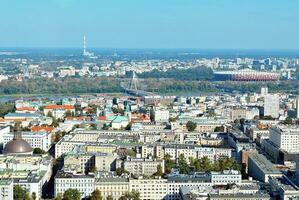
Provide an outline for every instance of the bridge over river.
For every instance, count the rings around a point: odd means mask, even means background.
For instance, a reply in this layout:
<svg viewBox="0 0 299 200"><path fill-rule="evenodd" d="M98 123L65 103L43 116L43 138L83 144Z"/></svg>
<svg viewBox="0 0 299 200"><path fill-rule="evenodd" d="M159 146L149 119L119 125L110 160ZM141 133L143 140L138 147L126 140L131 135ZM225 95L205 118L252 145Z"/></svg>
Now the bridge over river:
<svg viewBox="0 0 299 200"><path fill-rule="evenodd" d="M133 74L133 75L131 80L129 86L125 86L125 85L123 82L121 85L122 88L124 89L125 93L129 94L129 95L142 97L145 96L149 96L158 95L156 94L155 93L142 90L138 89L138 84L139 86L138 82L139 82L137 77L134 71Z"/></svg>

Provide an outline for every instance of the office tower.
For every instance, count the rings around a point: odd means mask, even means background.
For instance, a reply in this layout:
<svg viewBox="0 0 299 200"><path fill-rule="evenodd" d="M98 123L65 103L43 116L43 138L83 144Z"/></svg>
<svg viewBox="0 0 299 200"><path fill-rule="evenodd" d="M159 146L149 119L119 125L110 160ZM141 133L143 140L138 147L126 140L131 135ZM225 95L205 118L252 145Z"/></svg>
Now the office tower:
<svg viewBox="0 0 299 200"><path fill-rule="evenodd" d="M276 94L266 94L264 100L264 116L270 116L276 118L280 117L279 116L279 96Z"/></svg>
<svg viewBox="0 0 299 200"><path fill-rule="evenodd" d="M261 96L264 97L268 94L268 87L264 86L262 87L261 88Z"/></svg>

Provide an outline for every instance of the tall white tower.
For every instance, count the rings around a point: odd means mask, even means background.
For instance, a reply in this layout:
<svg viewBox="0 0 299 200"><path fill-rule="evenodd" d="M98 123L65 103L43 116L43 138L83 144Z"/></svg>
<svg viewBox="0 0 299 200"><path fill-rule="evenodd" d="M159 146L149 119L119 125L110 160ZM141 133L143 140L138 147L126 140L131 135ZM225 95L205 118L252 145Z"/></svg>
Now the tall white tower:
<svg viewBox="0 0 299 200"><path fill-rule="evenodd" d="M83 41L83 54L85 57L87 53L86 50L86 37L84 34Z"/></svg>

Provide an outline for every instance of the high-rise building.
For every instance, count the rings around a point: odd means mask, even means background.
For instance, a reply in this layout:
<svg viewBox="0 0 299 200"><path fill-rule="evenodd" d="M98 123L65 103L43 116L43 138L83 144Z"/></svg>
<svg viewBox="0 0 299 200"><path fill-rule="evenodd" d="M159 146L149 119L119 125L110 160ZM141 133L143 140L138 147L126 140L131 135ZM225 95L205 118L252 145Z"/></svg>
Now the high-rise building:
<svg viewBox="0 0 299 200"><path fill-rule="evenodd" d="M261 96L264 97L268 94L268 87L264 86L262 87L261 88Z"/></svg>
<svg viewBox="0 0 299 200"><path fill-rule="evenodd" d="M264 98L264 116L272 116L270 117L278 118L279 116L279 95L275 94L267 94Z"/></svg>
<svg viewBox="0 0 299 200"><path fill-rule="evenodd" d="M299 133L298 126L281 126L277 127L274 127L270 129L270 133L269 138L272 143L277 147L280 149L290 153L299 153Z"/></svg>

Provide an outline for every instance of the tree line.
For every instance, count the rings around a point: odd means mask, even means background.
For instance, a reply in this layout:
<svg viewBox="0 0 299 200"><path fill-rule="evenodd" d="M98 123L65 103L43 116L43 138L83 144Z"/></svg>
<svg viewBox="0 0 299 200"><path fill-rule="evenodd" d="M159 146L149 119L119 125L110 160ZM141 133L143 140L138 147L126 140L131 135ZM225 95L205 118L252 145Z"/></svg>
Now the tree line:
<svg viewBox="0 0 299 200"><path fill-rule="evenodd" d="M199 67L183 69L178 69L176 68L170 69L166 71L160 71L156 69L149 72L145 72L139 75L137 75L141 78L169 78L179 80L189 81L190 80L196 81L203 80L211 80L214 78L213 71L212 69L204 66L199 66Z"/></svg>
<svg viewBox="0 0 299 200"><path fill-rule="evenodd" d="M10 80L3 80L0 85L0 95L23 94L64 94L85 93L104 93L121 92L123 91L120 86L120 82L118 79L106 77L97 78L79 77L81 78L67 77L68 78L54 79L41 78L33 79L26 79L22 81Z"/></svg>
<svg viewBox="0 0 299 200"><path fill-rule="evenodd" d="M223 157L215 161L210 160L208 157L198 158L189 158L189 163L187 162L187 158L185 158L183 154L180 155L176 164L176 161L171 159L170 155L166 154L164 159L165 161L165 171L166 173L170 173L172 168L177 169L178 169L181 174L188 174L191 172L209 172L213 171L217 172L221 172L225 170L236 170L240 171L241 170L241 166L232 158Z"/></svg>

